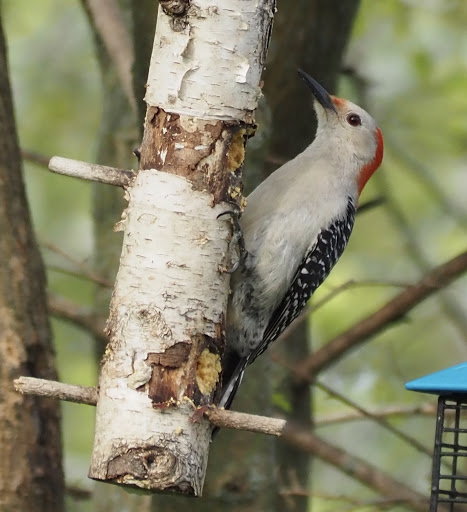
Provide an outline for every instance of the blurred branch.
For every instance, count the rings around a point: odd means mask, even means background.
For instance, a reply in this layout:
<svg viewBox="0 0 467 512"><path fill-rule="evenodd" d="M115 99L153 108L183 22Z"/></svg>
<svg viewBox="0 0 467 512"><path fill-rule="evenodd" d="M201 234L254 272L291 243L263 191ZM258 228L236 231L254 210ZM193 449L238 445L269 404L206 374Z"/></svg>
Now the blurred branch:
<svg viewBox="0 0 467 512"><path fill-rule="evenodd" d="M361 415L360 418L365 417L374 422L397 437L411 446L418 451L432 458L432 450L426 447L415 438L401 431L393 426L382 416L375 416L369 411L339 392L331 388L319 381L315 381L314 384L323 391L336 400L337 400L356 411ZM272 359L293 372L295 368L286 361L279 359L275 354Z"/></svg>
<svg viewBox="0 0 467 512"><path fill-rule="evenodd" d="M352 478L377 491L382 495L392 499L403 500L408 508L418 512L426 512L428 505L428 498L404 485L369 463L330 443L326 440L314 434L307 428L287 424L283 434L284 440L300 449L312 454L343 472Z"/></svg>
<svg viewBox="0 0 467 512"><path fill-rule="evenodd" d="M406 406L391 406L375 410L368 411L372 418L384 418L388 417L424 415L431 416L436 415L437 408L435 403L427 402L421 404ZM315 424L316 427L322 427L335 424L361 420L367 416L357 410L346 413L340 413L324 415L316 419Z"/></svg>
<svg viewBox="0 0 467 512"><path fill-rule="evenodd" d="M30 150L22 149L21 152L22 159L30 162L31 163L48 168L48 166L50 158L38 152L37 152Z"/></svg>
<svg viewBox="0 0 467 512"><path fill-rule="evenodd" d="M304 308L298 318L284 330L275 343L280 343L287 340L291 333L301 324L306 321L309 315L315 312L340 294L350 289L360 287L373 286L407 288L412 285L406 282L398 281L363 280L359 281L354 280L350 280L336 287L324 297L320 300L315 302L310 302L308 306Z"/></svg>
<svg viewBox="0 0 467 512"><path fill-rule="evenodd" d="M302 496L307 496L336 503L336 502L351 505L353 510L355 506L358 509L372 507L372 510L384 510L388 508L392 508L397 505L403 506L407 504L407 500L399 498L387 498L372 500L359 500L354 497L345 495L337 495L320 493L313 491L308 491L307 489L297 486L293 486L280 490L279 494L285 497L297 495Z"/></svg>
<svg viewBox="0 0 467 512"><path fill-rule="evenodd" d="M99 319L87 309L81 308L74 303L63 298L48 294L48 307L50 314L61 319L66 320L87 331L90 335L107 344L108 339L104 332L105 323L104 319Z"/></svg>
<svg viewBox="0 0 467 512"><path fill-rule="evenodd" d="M82 4L92 20L92 26L102 42L117 72L118 77L124 92L132 109L136 112L136 101L133 88L132 68L134 60L134 52L133 43L125 24L121 10L116 0L82 0Z"/></svg>
<svg viewBox="0 0 467 512"><path fill-rule="evenodd" d="M92 491L76 486L72 485L68 485L65 490L66 494L71 498L76 501L80 501L89 500L92 498Z"/></svg>
<svg viewBox="0 0 467 512"><path fill-rule="evenodd" d="M55 272L61 274L74 278L93 282L97 284L103 288L112 288L112 286L104 286L102 282L97 283L88 276L83 274L78 271L72 269L66 268L56 265L47 264L46 269L51 272Z"/></svg>
<svg viewBox="0 0 467 512"><path fill-rule="evenodd" d="M84 277L83 276L96 284L108 288L112 288L113 284L104 279L91 270L85 265L80 261L68 254L58 247L51 243L43 240L40 243L41 246L61 256L68 261L78 268L82 273L80 277Z"/></svg>
<svg viewBox="0 0 467 512"><path fill-rule="evenodd" d="M384 287L407 288L413 284L404 281L382 280L350 280L335 288L320 300L315 302L306 309L308 313L315 312L343 292L353 288L364 287Z"/></svg>
<svg viewBox="0 0 467 512"><path fill-rule="evenodd" d="M394 198L390 198L386 203L386 208L397 228L399 233L404 237L405 244L411 258L423 271L427 271L429 264L420 246L417 242L417 238L410 228L402 210ZM454 300L446 293L441 293L440 296L441 305L445 313L450 319L453 325L455 326L465 342L467 342L467 320L465 312L458 302ZM388 188L386 184L382 185L380 183L380 188L387 191ZM386 181L385 176L383 175L378 178L384 182Z"/></svg>
<svg viewBox="0 0 467 512"><path fill-rule="evenodd" d="M393 323L403 317L418 304L443 288L462 275L467 269L467 250L452 259L428 272L420 281L404 290L378 310L353 326L326 344L306 360L297 364L293 370L299 380L309 381L318 373L332 364L350 350L356 347L387 328Z"/></svg>
<svg viewBox="0 0 467 512"><path fill-rule="evenodd" d="M382 195L380 196L375 198L367 201L363 203L358 206L357 215L368 212L377 207L382 205L386 202L386 198Z"/></svg>
<svg viewBox="0 0 467 512"><path fill-rule="evenodd" d="M432 457L432 450L426 447L415 438L406 434L393 426L383 417L379 416L375 416L370 412L339 392L329 387L321 382L315 382L316 386L335 399L359 412L363 416L378 424L380 426L411 446L418 451L426 455L431 459Z"/></svg>
<svg viewBox="0 0 467 512"><path fill-rule="evenodd" d="M423 165L423 163L409 153L403 145L398 143L394 138L389 138L385 136L385 144L391 147L391 156L400 161L406 168L419 182L425 189L440 205L443 210L464 228L467 228L467 214L455 206L444 193L439 185L433 177L428 168Z"/></svg>

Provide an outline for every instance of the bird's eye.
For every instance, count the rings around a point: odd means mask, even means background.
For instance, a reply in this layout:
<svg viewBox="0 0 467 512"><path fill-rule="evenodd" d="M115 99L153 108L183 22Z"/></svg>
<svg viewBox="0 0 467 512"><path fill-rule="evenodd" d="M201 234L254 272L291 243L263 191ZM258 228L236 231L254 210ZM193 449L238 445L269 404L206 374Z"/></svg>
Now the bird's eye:
<svg viewBox="0 0 467 512"><path fill-rule="evenodd" d="M356 114L349 114L347 118L347 122L352 126L354 127L358 126L362 124L360 116Z"/></svg>

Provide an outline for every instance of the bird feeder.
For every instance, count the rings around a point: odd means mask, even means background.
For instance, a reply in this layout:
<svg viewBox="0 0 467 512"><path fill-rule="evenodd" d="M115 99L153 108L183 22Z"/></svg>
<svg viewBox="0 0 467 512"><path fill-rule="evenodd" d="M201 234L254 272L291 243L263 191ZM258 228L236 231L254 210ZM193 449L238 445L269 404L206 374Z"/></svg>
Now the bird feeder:
<svg viewBox="0 0 467 512"><path fill-rule="evenodd" d="M406 384L406 389L414 391L439 395L433 457L432 482L429 512L436 512L440 510L446 510L458 512L467 511L467 361L459 365L414 380Z"/></svg>

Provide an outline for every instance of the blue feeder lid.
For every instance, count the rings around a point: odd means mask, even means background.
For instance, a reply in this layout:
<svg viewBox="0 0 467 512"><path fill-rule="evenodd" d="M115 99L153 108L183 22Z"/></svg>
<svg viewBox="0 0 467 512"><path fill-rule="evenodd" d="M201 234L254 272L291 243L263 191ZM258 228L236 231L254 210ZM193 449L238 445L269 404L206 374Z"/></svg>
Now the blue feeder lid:
<svg viewBox="0 0 467 512"><path fill-rule="evenodd" d="M405 384L406 389L419 392L437 394L437 395L456 394L467 394L467 362L457 365L422 377L411 381Z"/></svg>

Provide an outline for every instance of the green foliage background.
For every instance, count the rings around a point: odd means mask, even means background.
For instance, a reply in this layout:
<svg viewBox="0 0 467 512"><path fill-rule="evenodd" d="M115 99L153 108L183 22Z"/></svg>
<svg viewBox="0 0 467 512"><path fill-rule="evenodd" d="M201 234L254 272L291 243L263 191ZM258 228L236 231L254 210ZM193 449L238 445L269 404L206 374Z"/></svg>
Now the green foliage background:
<svg viewBox="0 0 467 512"><path fill-rule="evenodd" d="M466 248L467 212L467 3L462 0L363 0L348 52L346 65L351 71L342 77L340 94L364 105L378 121L385 137L384 165L367 187L361 202L383 196L385 204L359 216L349 248L335 270L316 295L317 301L351 278L362 285L351 287L311 315L310 328L315 349L396 294L399 285L414 282L426 268L443 262ZM58 155L89 161L95 160L102 101L99 75L90 31L79 2L4 0L4 15L9 47L10 68L21 147L47 156ZM406 380L467 360L467 281L464 277L440 295L425 302L408 316L325 372L321 380L365 407L378 409L433 400L404 390ZM93 241L90 184L48 173L43 167L25 161L25 178L34 222L40 241L51 243L83 263L91 260ZM431 466L428 458L366 419L317 428L319 433L428 494ZM92 445L94 411L89 407L63 404L65 463L68 482L89 488L94 485L85 479ZM97 375L91 339L83 332L57 319L52 322L61 380L84 385L95 384ZM57 269L76 271L75 267L58 253L44 247L50 290L86 307L92 304L93 284ZM359 499L372 499L372 493L317 461L314 473L315 511L322 512L336 510L336 502L323 497L328 494L349 495ZM396 417L391 422L431 447L435 417ZM315 396L317 419L348 409L317 389ZM370 510L341 501L338 510ZM91 510L85 505L75 504L72 510Z"/></svg>

